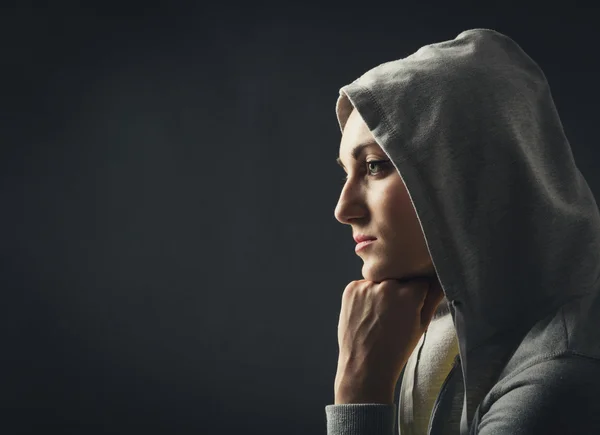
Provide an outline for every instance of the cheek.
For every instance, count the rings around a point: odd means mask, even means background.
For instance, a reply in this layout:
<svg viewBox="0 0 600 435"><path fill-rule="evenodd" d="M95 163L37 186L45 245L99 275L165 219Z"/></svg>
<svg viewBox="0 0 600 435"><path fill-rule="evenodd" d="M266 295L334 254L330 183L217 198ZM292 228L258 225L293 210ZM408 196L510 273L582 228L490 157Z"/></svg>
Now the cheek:
<svg viewBox="0 0 600 435"><path fill-rule="evenodd" d="M404 239L415 230L415 224L419 228L418 220L408 193L401 182L401 186L396 185L392 188L388 189L382 194L380 203L382 212L381 217L383 221L382 224L390 231L390 235L394 236L399 235Z"/></svg>

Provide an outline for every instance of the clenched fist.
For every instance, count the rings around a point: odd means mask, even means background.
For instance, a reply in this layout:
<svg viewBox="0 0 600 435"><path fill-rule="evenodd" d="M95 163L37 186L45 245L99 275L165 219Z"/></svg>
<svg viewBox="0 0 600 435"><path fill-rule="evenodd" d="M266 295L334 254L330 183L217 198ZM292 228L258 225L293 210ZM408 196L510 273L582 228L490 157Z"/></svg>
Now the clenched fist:
<svg viewBox="0 0 600 435"><path fill-rule="evenodd" d="M339 357L334 389L336 404L347 403L393 403L394 388L402 369L430 322L436 309L444 295L437 278L429 279L420 278L408 281L388 280L377 283L365 280L352 281L344 290L338 327Z"/></svg>

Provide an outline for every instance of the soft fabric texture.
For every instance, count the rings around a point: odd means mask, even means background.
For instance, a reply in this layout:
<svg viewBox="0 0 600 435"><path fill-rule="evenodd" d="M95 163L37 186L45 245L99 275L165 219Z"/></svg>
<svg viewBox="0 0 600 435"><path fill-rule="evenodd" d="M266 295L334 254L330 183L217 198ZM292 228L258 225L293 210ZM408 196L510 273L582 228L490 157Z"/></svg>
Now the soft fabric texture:
<svg viewBox="0 0 600 435"><path fill-rule="evenodd" d="M458 344L451 315L448 313L432 320L426 332L421 338L406 365L399 395L398 426L401 435L421 435L427 433L430 417L438 392L450 371L458 354ZM460 415L457 415L457 423L460 419Z"/></svg>
<svg viewBox="0 0 600 435"><path fill-rule="evenodd" d="M500 435L600 433L600 215L594 196L576 165L542 70L512 39L490 29L474 29L460 33L455 39L425 46L410 56L377 66L340 90L336 111L342 132L352 108L356 108L406 184L426 239L430 253L449 306L459 354L448 374L447 355L442 355L443 364L419 360L416 379L405 366L403 381L416 386L423 403L414 430L423 431L422 411L428 412L432 391L438 387L440 374L447 378L437 394L428 431L419 433ZM407 413L385 404L326 405L327 435L393 435L395 418ZM431 355L440 343L426 339L414 352ZM428 380L420 391L418 373L428 373Z"/></svg>

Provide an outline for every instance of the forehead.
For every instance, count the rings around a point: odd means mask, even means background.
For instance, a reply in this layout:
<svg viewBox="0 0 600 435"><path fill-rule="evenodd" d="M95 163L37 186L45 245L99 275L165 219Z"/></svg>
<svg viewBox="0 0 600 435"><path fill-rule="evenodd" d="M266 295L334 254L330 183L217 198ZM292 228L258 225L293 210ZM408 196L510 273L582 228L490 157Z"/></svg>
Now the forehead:
<svg viewBox="0 0 600 435"><path fill-rule="evenodd" d="M350 153L355 146L359 144L370 143L377 145L371 132L359 113L355 110L353 110L348 118L343 132L340 144L340 155Z"/></svg>

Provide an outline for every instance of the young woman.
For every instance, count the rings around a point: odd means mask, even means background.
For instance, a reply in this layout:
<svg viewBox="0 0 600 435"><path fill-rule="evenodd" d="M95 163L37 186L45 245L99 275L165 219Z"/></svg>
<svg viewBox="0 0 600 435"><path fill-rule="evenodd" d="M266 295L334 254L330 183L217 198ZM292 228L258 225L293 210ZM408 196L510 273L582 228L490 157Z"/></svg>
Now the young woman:
<svg viewBox="0 0 600 435"><path fill-rule="evenodd" d="M326 407L328 435L392 435L395 419L394 388L401 381L397 418L400 434L553 434L600 433L600 214L593 195L575 163L542 70L512 39L492 30L476 29L463 32L454 39L424 47L407 58L382 64L341 89L336 110L342 134L338 161L347 175L335 212L336 219L351 227L363 265L363 280L351 282L344 291L338 328L339 358L334 387L335 403Z"/></svg>

